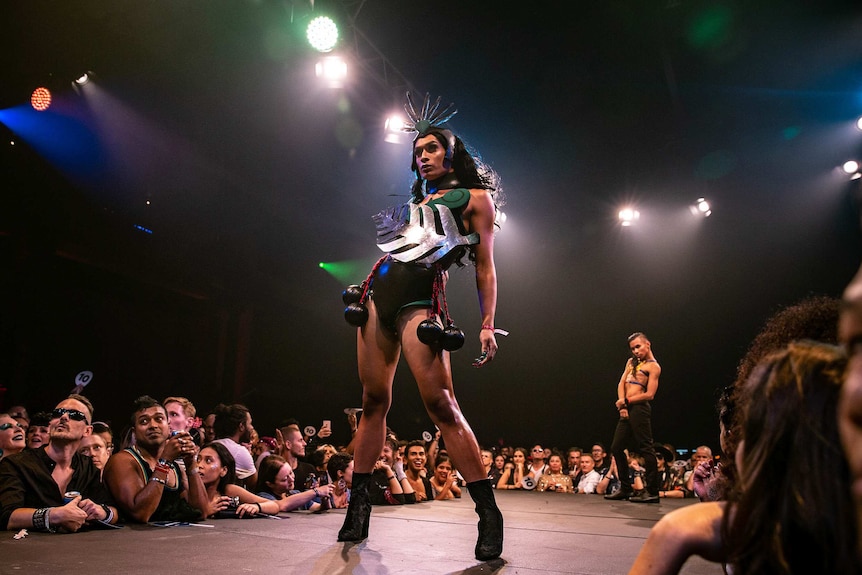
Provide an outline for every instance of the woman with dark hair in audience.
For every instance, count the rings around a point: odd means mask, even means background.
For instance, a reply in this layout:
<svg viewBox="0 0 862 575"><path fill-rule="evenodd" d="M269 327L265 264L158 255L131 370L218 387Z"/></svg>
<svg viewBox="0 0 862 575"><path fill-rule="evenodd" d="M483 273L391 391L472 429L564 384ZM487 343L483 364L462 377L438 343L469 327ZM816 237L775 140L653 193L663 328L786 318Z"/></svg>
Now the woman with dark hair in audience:
<svg viewBox="0 0 862 575"><path fill-rule="evenodd" d="M841 299L829 296L810 296L779 310L767 319L762 328L752 341L737 368L737 375L734 382L723 389L718 402L718 409L721 447L724 455L720 463L712 459L693 469L693 491L701 501L716 501L725 499L736 480L735 453L737 438L733 432L733 422L736 410L734 390L744 385L756 365L769 353L780 350L793 341L802 340L811 340L829 344L837 344L839 313L841 309Z"/></svg>
<svg viewBox="0 0 862 575"><path fill-rule="evenodd" d="M316 511L323 511L330 507L331 486L325 483L304 491L295 490L295 478L293 470L283 457L276 455L270 455L262 460L259 470L258 496L274 501L278 501L281 505L281 511L303 510Z"/></svg>
<svg viewBox="0 0 862 575"><path fill-rule="evenodd" d="M506 459L504 455L498 453L493 457L493 461L490 473L490 478L493 486L497 488L500 480L504 472L506 461Z"/></svg>
<svg viewBox="0 0 862 575"><path fill-rule="evenodd" d="M527 472L527 450L521 447L517 447L513 449L512 461L505 464L503 472L497 483L497 489L523 489L522 481Z"/></svg>
<svg viewBox="0 0 862 575"><path fill-rule="evenodd" d="M548 464L546 472L539 478L536 489L538 492L549 491L568 493L574 493L574 488L571 477L563 472L562 456L558 453L553 451L548 460Z"/></svg>
<svg viewBox="0 0 862 575"><path fill-rule="evenodd" d="M332 507L337 509L346 508L349 503L353 472L353 456L345 452L337 452L330 457L327 463L327 472L332 480L333 487L331 497Z"/></svg>
<svg viewBox="0 0 862 575"><path fill-rule="evenodd" d="M280 512L289 510L290 502L285 498L274 500L255 495L235 483L236 479L235 462L228 449L219 443L209 443L200 450L198 469L202 477L210 503L207 516L217 515L221 517L235 515L239 517L253 516L260 513L274 515ZM324 486L321 490L321 495L325 489L328 497L328 488Z"/></svg>
<svg viewBox="0 0 862 575"><path fill-rule="evenodd" d="M435 500L445 500L461 497L461 489L458 484L458 479L451 462L450 458L446 454L442 454L437 457L435 464L434 472L430 479L433 490Z"/></svg>
<svg viewBox="0 0 862 575"><path fill-rule="evenodd" d="M853 549L856 536L847 459L841 450L836 418L837 404L847 362L839 347L802 340L767 356L733 394L737 412L732 431L737 440L736 459L739 476L726 502L707 502L680 508L664 516L652 530L630 573L638 575L677 573L691 554L727 564L735 575L771 573L794 574L847 574L860 572Z"/></svg>
<svg viewBox="0 0 862 575"><path fill-rule="evenodd" d="M397 440L391 436L386 438L380 455L374 467L371 478L368 484L368 491L369 499L372 505L395 505L416 503L416 497L414 489L405 476L402 466L397 458Z"/></svg>
<svg viewBox="0 0 862 575"><path fill-rule="evenodd" d="M26 448L34 449L46 445L49 441L49 436L50 414L46 412L37 412L31 419L26 435Z"/></svg>

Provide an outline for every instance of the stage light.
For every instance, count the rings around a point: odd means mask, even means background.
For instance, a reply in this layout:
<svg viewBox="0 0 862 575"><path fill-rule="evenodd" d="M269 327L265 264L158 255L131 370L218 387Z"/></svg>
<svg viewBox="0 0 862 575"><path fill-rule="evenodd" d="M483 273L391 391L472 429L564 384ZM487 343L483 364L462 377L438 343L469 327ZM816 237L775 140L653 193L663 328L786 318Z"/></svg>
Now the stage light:
<svg viewBox="0 0 862 575"><path fill-rule="evenodd" d="M388 143L398 144L402 143L405 134L402 129L404 127L405 123L402 117L395 115L386 118L384 129L385 133L384 141Z"/></svg>
<svg viewBox="0 0 862 575"><path fill-rule="evenodd" d="M703 198L698 198L695 204L690 206L690 210L693 215L698 216L705 217L709 217L712 212L710 204Z"/></svg>
<svg viewBox="0 0 862 575"><path fill-rule="evenodd" d="M632 226L640 217L639 211L632 208L625 208L620 210L618 216L622 226L627 227Z"/></svg>
<svg viewBox="0 0 862 575"><path fill-rule="evenodd" d="M859 163L855 161L851 160L844 163L842 167L845 173L849 174L853 174L859 170Z"/></svg>
<svg viewBox="0 0 862 575"><path fill-rule="evenodd" d="M74 83L80 86L82 86L86 84L90 81L90 77L89 73L85 73L76 79L75 78Z"/></svg>
<svg viewBox="0 0 862 575"><path fill-rule="evenodd" d="M31 105L35 111L45 111L50 107L52 99L50 91L44 87L38 87L33 92L31 96Z"/></svg>
<svg viewBox="0 0 862 575"><path fill-rule="evenodd" d="M343 86L343 82L347 75L347 64L341 57L335 56L328 56L317 62L315 70L317 77L322 79L327 82L330 87L335 88L339 88Z"/></svg>
<svg viewBox="0 0 862 575"><path fill-rule="evenodd" d="M338 29L334 21L328 17L324 16L320 16L311 20L306 31L307 38L311 46L320 52L330 52L335 46L338 40Z"/></svg>
<svg viewBox="0 0 862 575"><path fill-rule="evenodd" d="M856 123L856 127L861 131L862 131L862 116L861 116L857 119Z"/></svg>

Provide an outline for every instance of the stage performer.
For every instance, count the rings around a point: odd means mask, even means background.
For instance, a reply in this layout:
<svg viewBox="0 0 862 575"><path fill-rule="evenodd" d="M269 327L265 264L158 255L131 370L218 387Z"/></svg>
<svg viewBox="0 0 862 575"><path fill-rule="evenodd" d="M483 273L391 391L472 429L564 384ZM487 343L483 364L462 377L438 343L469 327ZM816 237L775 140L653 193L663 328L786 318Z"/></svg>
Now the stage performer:
<svg viewBox="0 0 862 575"><path fill-rule="evenodd" d="M479 518L475 555L478 560L494 559L502 553L503 521L481 459L479 445L454 396L449 353L463 346L464 334L452 322L445 299L446 270L454 263L461 265L466 255L474 265L481 315L478 327L481 354L472 364L479 368L492 360L498 349L494 325L497 297L497 281L493 253L495 225L500 195L495 173L466 149L462 140L441 126L456 113L451 104L441 111L439 98L432 104L427 94L420 109L416 107L408 93L406 109L412 123L404 131L417 132L412 148L412 169L416 176L410 201L375 215L378 247L385 253L361 286L349 286L344 295L346 320L359 327L357 339L359 376L363 387L363 414L354 440L355 452L351 497L346 519L338 535L338 541L361 541L367 537L371 507L366 488L385 439L387 414L391 404L393 379L402 352L414 377L429 416L440 429L449 453L466 481Z"/></svg>
<svg viewBox="0 0 862 575"><path fill-rule="evenodd" d="M657 392L661 368L653 354L650 341L642 332L636 332L627 338L632 357L627 360L626 366L618 384L616 407L619 412L619 417L612 445L612 452L617 467L621 488L614 494L606 495L605 499L617 500L626 499L633 502L650 503L659 503L659 490L657 464L651 427L651 402ZM645 488L641 493L634 494L625 449L643 456L645 472L644 476Z"/></svg>

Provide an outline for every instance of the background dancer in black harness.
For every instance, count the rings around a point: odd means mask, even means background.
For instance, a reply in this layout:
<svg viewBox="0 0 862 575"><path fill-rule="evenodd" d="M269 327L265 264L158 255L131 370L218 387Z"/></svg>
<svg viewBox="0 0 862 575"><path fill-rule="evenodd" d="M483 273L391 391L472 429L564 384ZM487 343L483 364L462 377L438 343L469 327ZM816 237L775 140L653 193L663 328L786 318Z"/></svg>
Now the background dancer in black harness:
<svg viewBox="0 0 862 575"><path fill-rule="evenodd" d="M413 143L412 169L416 175L411 202L376 215L378 245L385 253L362 286L353 286L345 292L346 319L359 327L357 336L359 373L363 389L363 414L355 439L353 486L348 512L338 536L339 541L359 541L367 537L371 507L367 493L367 484L383 445L395 371L401 354L405 357L431 419L441 431L449 453L466 481L479 517L479 535L474 554L481 560L495 559L502 552L503 522L481 459L478 443L456 400L453 389L449 352L463 345L463 333L451 323L445 303L446 268L468 254L474 264L481 315L478 332L482 352L473 365L480 367L493 359L497 351L494 326L497 298L497 280L493 255L496 207L495 174L469 153L461 140L440 126L455 113L450 106L440 111L439 99L432 105L427 97L418 111L408 96L407 110L413 123L409 131L419 132Z"/></svg>

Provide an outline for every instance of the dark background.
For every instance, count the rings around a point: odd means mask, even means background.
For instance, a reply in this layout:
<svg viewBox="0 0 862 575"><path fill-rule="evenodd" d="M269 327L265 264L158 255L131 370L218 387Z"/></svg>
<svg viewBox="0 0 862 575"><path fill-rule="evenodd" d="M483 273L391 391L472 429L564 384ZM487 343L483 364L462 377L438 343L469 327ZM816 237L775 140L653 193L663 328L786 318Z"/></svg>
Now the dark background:
<svg viewBox="0 0 862 575"><path fill-rule="evenodd" d="M467 334L467 346L451 358L459 401L482 443L609 444L615 426L615 386L627 356L626 335L646 331L664 371L654 410L654 437L683 448L718 443L714 402L755 334L772 313L811 294L838 296L860 263L859 188L837 166L862 156L862 134L853 124L862 111L862 8L850 1L687 2L682 0L512 4L490 3L343 2L315 3L315 14L332 9L342 20L343 50L356 54L372 45L386 60L391 77L455 103L460 112L449 124L503 176L508 221L497 237L498 326L510 330L492 366L473 370L480 321L470 268L451 273L449 296L454 318ZM279 0L4 2L0 8L2 189L0 196L0 382L5 406L21 402L34 411L51 407L73 387L76 373L91 369L95 379L84 391L96 404L96 417L123 427L135 396L185 395L203 412L221 400L247 403L262 434L289 415L311 425L333 419L336 442L348 439L342 408L361 404L352 330L342 319L341 291L347 282L360 282L378 255L370 214L405 198L410 183L409 146L383 143L383 118L403 102L403 89L374 80L374 64L359 69L342 91L322 88L312 74L315 57L302 37L310 5ZM398 376L390 426L408 439L432 428L405 365ZM40 84L55 91L52 109L40 114L28 108L29 93ZM635 202L642 216L638 226L623 229L615 217L624 202ZM715 207L711 218L696 220L687 209L700 196ZM338 279L318 267L318 262L341 262L354 271ZM88 69L95 81L75 91L69 82Z"/></svg>

